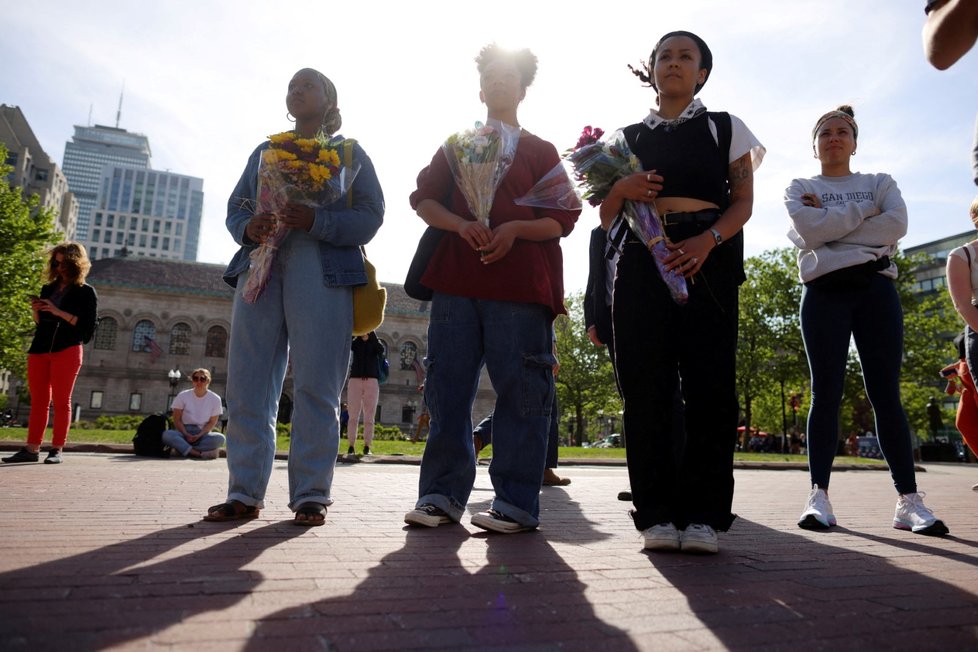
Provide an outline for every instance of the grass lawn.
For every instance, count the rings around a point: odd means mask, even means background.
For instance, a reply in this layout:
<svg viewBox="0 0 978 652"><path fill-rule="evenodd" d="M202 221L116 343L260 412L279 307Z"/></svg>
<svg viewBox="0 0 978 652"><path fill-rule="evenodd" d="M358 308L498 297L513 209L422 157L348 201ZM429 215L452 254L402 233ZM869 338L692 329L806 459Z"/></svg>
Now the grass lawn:
<svg viewBox="0 0 978 652"><path fill-rule="evenodd" d="M131 444L134 431L116 430L74 429L69 434L68 443ZM625 448L601 448L559 447L559 459L625 459ZM424 450L424 442L374 440L371 452L378 455L391 455L420 456ZM807 456L769 453L745 453L739 452L734 454L737 461L784 462L796 462L807 463ZM0 439L10 441L26 441L26 428L0 428ZM884 464L883 460L840 456L835 459L841 463ZM278 437L277 450L284 452L288 450L289 442L287 437ZM488 458L492 456L492 449L490 445L481 451L480 458ZM345 453L348 446L345 438L340 443L340 454ZM357 441L356 449L358 453L362 451L363 442L362 438ZM45 443L50 442L50 429L45 438Z"/></svg>

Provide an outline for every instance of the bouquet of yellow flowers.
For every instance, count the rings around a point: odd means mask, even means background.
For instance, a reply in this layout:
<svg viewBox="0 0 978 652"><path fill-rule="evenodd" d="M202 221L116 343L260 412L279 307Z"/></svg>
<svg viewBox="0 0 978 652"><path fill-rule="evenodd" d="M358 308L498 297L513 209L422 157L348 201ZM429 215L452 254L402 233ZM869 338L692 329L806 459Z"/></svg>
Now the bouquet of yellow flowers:
<svg viewBox="0 0 978 652"><path fill-rule="evenodd" d="M341 164L337 149L343 146L343 140L332 141L321 132L313 138L303 138L294 132L290 131L269 136L270 146L262 151L258 175L257 204L256 213L278 215L291 202L313 207L323 207L335 201L348 191L359 169L358 164L351 169ZM267 283L276 251L290 230L278 222L270 236L250 253L251 270L243 291L243 299L250 304L256 301Z"/></svg>

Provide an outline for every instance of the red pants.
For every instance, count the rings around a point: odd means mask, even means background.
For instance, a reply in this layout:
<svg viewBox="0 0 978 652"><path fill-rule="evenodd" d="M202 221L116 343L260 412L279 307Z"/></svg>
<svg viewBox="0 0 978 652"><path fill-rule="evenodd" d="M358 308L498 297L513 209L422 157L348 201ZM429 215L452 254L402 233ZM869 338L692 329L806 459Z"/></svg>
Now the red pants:
<svg viewBox="0 0 978 652"><path fill-rule="evenodd" d="M54 417L52 447L58 449L64 447L71 421L72 391L82 363L83 354L81 345L76 345L55 353L28 355L28 384L31 396L31 407L28 432L28 445L33 448L41 445L48 420L48 408L53 400Z"/></svg>

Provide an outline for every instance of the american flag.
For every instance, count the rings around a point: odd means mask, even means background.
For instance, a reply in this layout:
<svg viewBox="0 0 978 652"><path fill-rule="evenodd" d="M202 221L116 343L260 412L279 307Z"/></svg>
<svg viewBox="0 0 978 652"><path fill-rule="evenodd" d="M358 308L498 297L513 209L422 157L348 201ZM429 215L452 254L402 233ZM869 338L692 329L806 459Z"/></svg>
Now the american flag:
<svg viewBox="0 0 978 652"><path fill-rule="evenodd" d="M416 374L419 385L424 383L425 375L425 371L422 365L416 357L412 363L412 367Z"/></svg>
<svg viewBox="0 0 978 652"><path fill-rule="evenodd" d="M163 351L155 341L154 339L148 336L144 336L144 344L149 350L149 358L151 363L155 363L163 353Z"/></svg>

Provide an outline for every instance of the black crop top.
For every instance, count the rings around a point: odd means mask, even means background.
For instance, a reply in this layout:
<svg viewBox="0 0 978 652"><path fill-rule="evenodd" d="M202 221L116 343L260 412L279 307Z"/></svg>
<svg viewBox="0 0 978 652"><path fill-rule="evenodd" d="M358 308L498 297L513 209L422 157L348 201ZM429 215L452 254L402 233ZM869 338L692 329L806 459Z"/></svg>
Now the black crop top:
<svg viewBox="0 0 978 652"><path fill-rule="evenodd" d="M623 130L627 142L646 170L654 170L663 177L663 187L658 196L663 197L687 197L712 203L724 210L729 204L727 183L729 164L729 152L722 152L716 141L723 142L720 114L714 114L718 132L718 139L714 138L707 119L709 114L705 112L692 119L673 127L660 126L653 130L643 123L633 124Z"/></svg>

